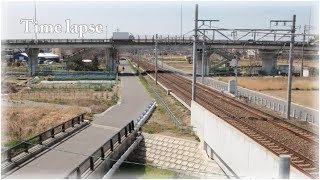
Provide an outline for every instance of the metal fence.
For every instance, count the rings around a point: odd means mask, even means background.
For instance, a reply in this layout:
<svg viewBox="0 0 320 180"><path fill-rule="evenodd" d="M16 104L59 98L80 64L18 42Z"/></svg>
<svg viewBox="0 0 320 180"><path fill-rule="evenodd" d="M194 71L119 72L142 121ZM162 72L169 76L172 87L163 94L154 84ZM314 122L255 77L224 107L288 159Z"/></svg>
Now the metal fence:
<svg viewBox="0 0 320 180"><path fill-rule="evenodd" d="M148 112L149 110L155 102L155 100L152 100L147 106L144 111L140 113L136 119L135 121L134 119L134 123L136 124L139 123Z"/></svg>
<svg viewBox="0 0 320 180"><path fill-rule="evenodd" d="M287 103L286 101L272 96L267 95L262 93L238 86L237 90L237 94L239 97L243 97L247 99L249 102L253 102L260 105L264 106L277 112L283 115L286 115ZM319 111L315 109L309 108L292 102L291 107L291 111L290 116L294 118L312 123L319 124ZM204 84L214 88L215 89L224 91L228 91L228 83L227 83L209 78L205 77L203 83ZM197 82L201 82L201 78L197 78Z"/></svg>
<svg viewBox="0 0 320 180"><path fill-rule="evenodd" d="M84 121L84 113L81 114L73 118L54 127L31 138L16 145L6 150L1 152L1 163L8 161L8 162L12 162L12 158L13 158L23 153L28 153L29 149L39 144L42 145L43 142L51 138L54 138L57 134L61 132L65 132L68 128L73 127L76 125L74 124L79 124Z"/></svg>
<svg viewBox="0 0 320 180"><path fill-rule="evenodd" d="M179 128L179 129L183 129L183 125L181 120L175 116L173 112L171 111L169 107L166 103L158 93L153 87L153 86L148 83L144 77L140 75L143 80L152 91L155 96L156 99L161 102L161 103L163 107L166 111L170 117L170 119L174 122L175 126Z"/></svg>
<svg viewBox="0 0 320 180"><path fill-rule="evenodd" d="M99 160L99 159L104 160L106 156L106 153L110 153L114 151L123 141L123 140L127 138L130 133L134 131L134 121L130 121L125 127L120 130L104 144L101 146L93 153L88 157L78 166L69 173L65 178L68 179L80 179L82 174L89 169L92 171L96 170L95 169L95 162Z"/></svg>

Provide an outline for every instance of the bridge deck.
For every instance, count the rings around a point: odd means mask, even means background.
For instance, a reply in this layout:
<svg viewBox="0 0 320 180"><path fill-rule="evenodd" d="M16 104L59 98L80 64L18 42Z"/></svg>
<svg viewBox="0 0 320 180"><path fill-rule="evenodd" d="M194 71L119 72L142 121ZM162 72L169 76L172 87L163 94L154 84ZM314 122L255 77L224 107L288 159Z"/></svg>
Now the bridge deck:
<svg viewBox="0 0 320 180"><path fill-rule="evenodd" d="M138 117L138 116L145 108L151 100L150 96L139 81L137 77L132 76L121 77L121 103L113 107L109 110L96 116L91 126L82 131L65 141L57 145L47 152L34 158L28 163L13 172L6 178L16 178L20 179L29 178L63 178L82 162L98 148L102 145L120 129L122 128L132 120ZM125 72L129 74L132 70L129 65L125 62Z"/></svg>

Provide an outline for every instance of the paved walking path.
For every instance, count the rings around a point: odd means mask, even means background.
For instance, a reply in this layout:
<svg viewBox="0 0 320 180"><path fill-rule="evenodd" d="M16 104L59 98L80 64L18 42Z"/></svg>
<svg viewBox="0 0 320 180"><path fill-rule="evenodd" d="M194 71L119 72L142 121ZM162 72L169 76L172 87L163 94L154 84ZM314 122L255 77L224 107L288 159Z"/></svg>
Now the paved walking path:
<svg viewBox="0 0 320 180"><path fill-rule="evenodd" d="M139 145L137 149L132 152L128 161L139 162L137 163L148 164L165 169L167 169L178 172L185 175L197 178L214 178L223 179L227 177L215 161L208 158L205 154L199 142L178 138L154 134L149 134L143 133L144 139Z"/></svg>
<svg viewBox="0 0 320 180"><path fill-rule="evenodd" d="M45 179L50 178L63 178L82 162L98 148L102 145L120 129L122 128L132 120L137 118L138 116L152 100L148 93L140 82L136 76L126 76L121 78L121 98L120 103L102 114L96 116L91 126L85 129L64 142L55 146L54 149L47 152L32 159L30 162L16 170L6 178L14 178L23 179L28 178L32 179L37 178ZM130 73L133 71L127 61L120 65L125 67L125 73Z"/></svg>

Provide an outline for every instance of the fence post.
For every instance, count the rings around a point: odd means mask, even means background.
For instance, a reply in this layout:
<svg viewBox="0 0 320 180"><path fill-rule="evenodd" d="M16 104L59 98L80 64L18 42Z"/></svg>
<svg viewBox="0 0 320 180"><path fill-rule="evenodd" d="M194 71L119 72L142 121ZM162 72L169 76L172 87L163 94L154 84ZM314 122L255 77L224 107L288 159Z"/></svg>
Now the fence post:
<svg viewBox="0 0 320 180"><path fill-rule="evenodd" d="M282 179L289 179L290 175L290 155L280 154L279 157L279 178Z"/></svg>
<svg viewBox="0 0 320 180"><path fill-rule="evenodd" d="M90 170L94 171L94 163L93 158L94 157L90 156Z"/></svg>
<svg viewBox="0 0 320 180"><path fill-rule="evenodd" d="M125 128L125 137L129 136L128 135L127 125Z"/></svg>
<svg viewBox="0 0 320 180"><path fill-rule="evenodd" d="M77 179L81 179L81 174L80 167L78 167L76 173L77 171Z"/></svg>
<svg viewBox="0 0 320 180"><path fill-rule="evenodd" d="M131 133L131 123L129 123L129 133Z"/></svg>
<svg viewBox="0 0 320 180"><path fill-rule="evenodd" d="M40 134L39 137L39 144L42 145L42 141L43 137L42 139L42 134Z"/></svg>
<svg viewBox="0 0 320 180"><path fill-rule="evenodd" d="M28 143L24 142L24 144L25 152L28 153Z"/></svg>
<svg viewBox="0 0 320 180"><path fill-rule="evenodd" d="M51 131L51 138L54 138L54 128L52 128Z"/></svg>
<svg viewBox="0 0 320 180"><path fill-rule="evenodd" d="M10 148L7 152L8 160L8 162L12 162L11 156L12 152L11 154L11 150Z"/></svg>
<svg viewBox="0 0 320 180"><path fill-rule="evenodd" d="M63 123L62 126L62 132L65 132L65 123Z"/></svg>
<svg viewBox="0 0 320 180"><path fill-rule="evenodd" d="M104 159L105 157L103 145L100 149L101 153L101 158Z"/></svg>
<svg viewBox="0 0 320 180"><path fill-rule="evenodd" d="M118 139L119 145L121 142L121 132L120 134L121 130L118 134Z"/></svg>
<svg viewBox="0 0 320 180"><path fill-rule="evenodd" d="M111 137L110 142L110 150L113 151L114 150L113 145L113 139Z"/></svg>
<svg viewBox="0 0 320 180"><path fill-rule="evenodd" d="M134 123L135 122L131 121L131 127L133 131L134 129Z"/></svg>

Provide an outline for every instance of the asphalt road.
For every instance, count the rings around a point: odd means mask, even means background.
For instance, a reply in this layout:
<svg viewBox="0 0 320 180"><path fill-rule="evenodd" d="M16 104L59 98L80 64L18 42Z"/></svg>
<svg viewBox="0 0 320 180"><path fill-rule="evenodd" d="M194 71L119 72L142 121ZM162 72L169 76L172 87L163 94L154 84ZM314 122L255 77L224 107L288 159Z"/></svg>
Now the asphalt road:
<svg viewBox="0 0 320 180"><path fill-rule="evenodd" d="M136 76L121 76L121 92L120 103L119 103L103 113L96 115L94 120L91 126L80 132L64 142L58 145L51 150L35 158L30 162L18 169L5 178L15 178L22 179L27 178L32 179L39 178L44 179L63 178L82 162L98 148L102 145L120 129L122 128L132 120L137 118L138 116L145 108L152 99L142 85ZM129 62L122 62L120 66L124 66L125 68L124 72L129 73L133 72L128 63Z"/></svg>

